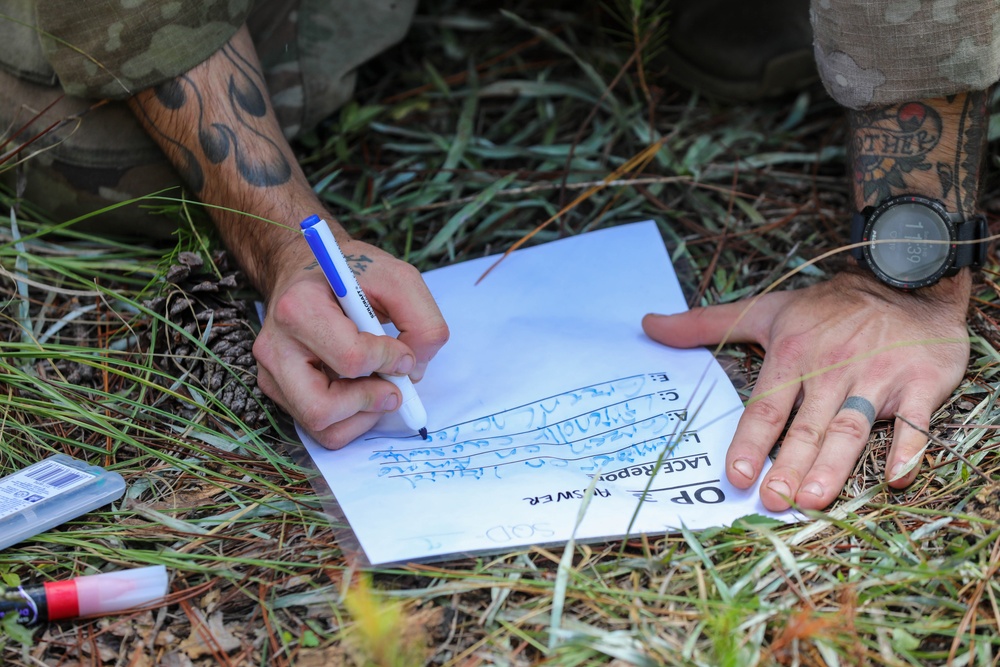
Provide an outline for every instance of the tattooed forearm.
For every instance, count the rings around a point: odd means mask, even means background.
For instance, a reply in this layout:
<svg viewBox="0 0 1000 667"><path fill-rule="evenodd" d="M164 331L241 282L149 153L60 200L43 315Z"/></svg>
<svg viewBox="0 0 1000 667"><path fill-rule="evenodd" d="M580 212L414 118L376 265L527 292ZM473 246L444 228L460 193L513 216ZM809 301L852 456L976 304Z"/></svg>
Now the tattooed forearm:
<svg viewBox="0 0 1000 667"><path fill-rule="evenodd" d="M856 112L853 116L854 179L862 189L863 199L866 203L874 199L880 201L892 195L894 189L906 189L905 175L915 170L925 171L931 169L930 155L940 142L942 125L941 116L931 107L918 101L901 106Z"/></svg>
<svg viewBox="0 0 1000 667"><path fill-rule="evenodd" d="M267 297L282 277L305 265L309 252L301 234L295 227L297 222L323 208L289 146L271 104L262 69L247 27L243 25L224 47L182 75L155 88L143 91L129 99L129 106L207 208L228 248L256 287Z"/></svg>
<svg viewBox="0 0 1000 667"><path fill-rule="evenodd" d="M966 94L959 125L960 150L955 151L955 173L961 177L961 188L955 188L955 200L956 210L971 211L976 208L985 160L989 120L987 91L977 91Z"/></svg>
<svg viewBox="0 0 1000 667"><path fill-rule="evenodd" d="M971 212L975 209L985 146L987 117L985 92L974 92L952 97L913 102L850 113L852 137L851 164L858 208L879 203L892 196L907 193L924 194L941 200L956 211Z"/></svg>
<svg viewBox="0 0 1000 667"><path fill-rule="evenodd" d="M154 120L145 104L139 103L137 98L133 106L135 112L145 127L168 155L174 167L188 187L197 193L203 192L205 184L205 174L195 154L182 142L175 139L167 133L161 130L158 123Z"/></svg>
<svg viewBox="0 0 1000 667"><path fill-rule="evenodd" d="M145 125L174 156L174 162L185 181L198 194L205 188L207 170L212 166L225 165L229 160L236 174L245 184L259 189L284 184L291 178L292 166L275 141L261 130L261 120L269 111L262 74L229 44L222 48L219 68L223 68L212 81L221 81L222 90L203 90L204 84L185 74L137 96L139 111Z"/></svg>

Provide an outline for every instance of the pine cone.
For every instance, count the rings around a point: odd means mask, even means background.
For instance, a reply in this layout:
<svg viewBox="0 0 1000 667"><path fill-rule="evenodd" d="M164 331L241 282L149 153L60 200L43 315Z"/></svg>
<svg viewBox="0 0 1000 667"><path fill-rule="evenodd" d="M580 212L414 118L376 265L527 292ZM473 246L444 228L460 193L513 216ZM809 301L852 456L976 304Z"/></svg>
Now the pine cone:
<svg viewBox="0 0 1000 667"><path fill-rule="evenodd" d="M163 294L144 303L147 307L164 315L176 327L157 339L155 353L166 356L179 374L186 374L186 381L199 385L204 393L214 396L247 426L254 427L265 422L274 405L256 385L257 368L252 349L255 334L248 317L254 304L235 297L232 293L245 287L241 272L229 269L228 255L222 250L213 254L211 263L207 265L201 255L185 251L178 256L178 263L166 271L168 286Z"/></svg>

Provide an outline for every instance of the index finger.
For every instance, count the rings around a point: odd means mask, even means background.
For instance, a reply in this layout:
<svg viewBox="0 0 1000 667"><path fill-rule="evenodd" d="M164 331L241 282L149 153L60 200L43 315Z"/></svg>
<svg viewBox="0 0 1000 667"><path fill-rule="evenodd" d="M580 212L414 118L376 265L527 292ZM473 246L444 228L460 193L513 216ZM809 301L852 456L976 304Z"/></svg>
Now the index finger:
<svg viewBox="0 0 1000 667"><path fill-rule="evenodd" d="M416 357L415 369L408 375L415 381L422 377L427 365L449 338L448 326L436 302L418 270L402 261L372 286L368 296L374 299L400 332L399 339L413 351Z"/></svg>

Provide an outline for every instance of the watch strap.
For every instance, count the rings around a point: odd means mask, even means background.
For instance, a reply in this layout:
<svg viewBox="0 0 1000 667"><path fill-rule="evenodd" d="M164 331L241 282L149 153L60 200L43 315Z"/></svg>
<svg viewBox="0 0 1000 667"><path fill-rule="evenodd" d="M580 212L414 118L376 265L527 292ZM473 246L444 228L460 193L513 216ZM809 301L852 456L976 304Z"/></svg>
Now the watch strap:
<svg viewBox="0 0 1000 667"><path fill-rule="evenodd" d="M988 243L985 239L989 236L986 218L981 214L964 221L956 221L955 225L957 246L953 267L956 269L968 266L976 269L985 263Z"/></svg>
<svg viewBox="0 0 1000 667"><path fill-rule="evenodd" d="M863 236L868 217L873 209L872 207L867 207L859 212L855 211L851 218L850 241L853 246L850 251L852 256L859 261L864 260L863 251L863 246L859 245L865 240Z"/></svg>

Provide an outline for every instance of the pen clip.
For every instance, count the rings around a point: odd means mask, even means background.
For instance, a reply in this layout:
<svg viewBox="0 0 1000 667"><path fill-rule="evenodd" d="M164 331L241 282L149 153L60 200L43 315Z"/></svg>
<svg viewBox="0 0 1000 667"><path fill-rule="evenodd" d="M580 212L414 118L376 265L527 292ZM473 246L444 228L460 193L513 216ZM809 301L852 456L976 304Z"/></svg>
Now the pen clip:
<svg viewBox="0 0 1000 667"><path fill-rule="evenodd" d="M302 222L303 234L337 297L342 299L347 293L347 289L337 270L326 245L323 241L321 231L315 227L323 220L316 216L312 216Z"/></svg>

